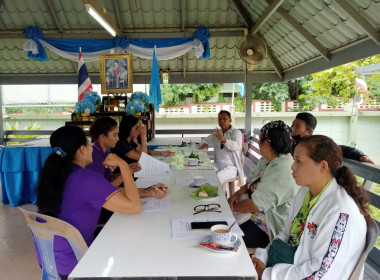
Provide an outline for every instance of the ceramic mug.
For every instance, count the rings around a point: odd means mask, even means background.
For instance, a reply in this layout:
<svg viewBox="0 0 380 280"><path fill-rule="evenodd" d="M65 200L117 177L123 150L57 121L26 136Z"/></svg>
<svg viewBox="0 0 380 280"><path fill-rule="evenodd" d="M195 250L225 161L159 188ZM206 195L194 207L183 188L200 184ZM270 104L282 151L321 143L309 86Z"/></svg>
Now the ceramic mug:
<svg viewBox="0 0 380 280"><path fill-rule="evenodd" d="M195 186L199 186L203 184L205 184L206 181L204 176L194 176L194 184Z"/></svg>
<svg viewBox="0 0 380 280"><path fill-rule="evenodd" d="M229 226L220 224L221 225L215 225L211 227L211 238L214 243L222 245L230 245L235 242L238 238L236 233L233 233L230 229L228 232Z"/></svg>

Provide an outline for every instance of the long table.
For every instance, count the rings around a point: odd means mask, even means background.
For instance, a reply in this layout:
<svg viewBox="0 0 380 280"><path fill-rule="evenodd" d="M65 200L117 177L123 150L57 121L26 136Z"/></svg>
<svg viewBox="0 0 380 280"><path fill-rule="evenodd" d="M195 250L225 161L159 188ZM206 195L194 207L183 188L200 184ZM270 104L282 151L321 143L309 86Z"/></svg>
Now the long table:
<svg viewBox="0 0 380 280"><path fill-rule="evenodd" d="M0 148L0 174L2 198L2 204L9 204L14 207L27 203L35 204L36 200L34 189L37 183L40 172L47 157L48 157L52 150L49 143L49 139L40 139L24 143L21 145L12 145ZM176 137L172 138L162 138L154 139L148 143L150 147L155 147L170 143L174 145L179 145L183 141L192 142L199 142L201 138L183 138Z"/></svg>
<svg viewBox="0 0 380 280"><path fill-rule="evenodd" d="M214 170L184 170L174 170L169 185L169 196L174 210L169 211L149 212L143 212L137 215L128 216L115 213L108 222L73 271L69 276L70 280L89 279L214 279L257 279L257 275L244 243L240 237L242 243L237 253L231 252L216 252L200 246L200 238L178 239L172 239L171 219L176 218L193 218L195 222L200 217L223 217L232 215L231 211L221 189L219 191L220 196L211 199L197 200L192 199L189 194L195 189L185 186L176 186L176 177L187 177L199 175L208 176L217 176ZM221 205L222 213L206 212L194 215L194 205L216 203Z"/></svg>

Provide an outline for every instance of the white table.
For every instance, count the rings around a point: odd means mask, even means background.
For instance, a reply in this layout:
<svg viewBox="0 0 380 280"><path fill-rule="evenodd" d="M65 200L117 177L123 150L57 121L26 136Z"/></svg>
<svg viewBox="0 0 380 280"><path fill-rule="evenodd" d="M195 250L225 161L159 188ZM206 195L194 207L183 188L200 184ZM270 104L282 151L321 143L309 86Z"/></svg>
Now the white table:
<svg viewBox="0 0 380 280"><path fill-rule="evenodd" d="M178 175L182 177L199 175L208 176L217 176L213 170L183 170L179 171L173 171L174 175L170 179L169 194L173 207L173 211L157 212L144 212L138 215L129 216L114 214L68 278L72 280L87 279L171 279L257 279L257 275L243 241L237 253L231 252L215 252L200 246L200 239L172 239L171 234L171 218L185 218L201 216L206 217L219 217L232 215L226 199L222 196L205 200L195 200L190 197L190 192L195 189L183 186L175 186L175 179ZM217 203L221 205L222 213L205 212L195 215L193 209L195 205ZM219 194L224 193L220 189Z"/></svg>

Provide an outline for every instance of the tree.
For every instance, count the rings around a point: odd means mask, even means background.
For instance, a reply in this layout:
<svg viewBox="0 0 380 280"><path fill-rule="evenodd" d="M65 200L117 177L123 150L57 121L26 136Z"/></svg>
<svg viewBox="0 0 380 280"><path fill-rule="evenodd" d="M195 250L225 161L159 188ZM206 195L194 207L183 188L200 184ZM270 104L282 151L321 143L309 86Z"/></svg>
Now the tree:
<svg viewBox="0 0 380 280"><path fill-rule="evenodd" d="M165 84L161 85L161 90L162 96L163 106L180 106L187 96L194 94L196 95L196 103L204 103L208 101L212 98L218 95L223 84Z"/></svg>
<svg viewBox="0 0 380 280"><path fill-rule="evenodd" d="M355 78L360 78L360 74L355 73L354 70L357 68L368 66L372 64L380 63L380 55L377 55L339 66L320 72L311 75L313 79L311 86L305 85L308 89L305 94L299 95L299 100L302 105L304 110L313 108L321 104L327 104L335 107L338 105L340 100L336 98L339 96L343 103L348 103L355 95L356 88L355 87ZM369 90L370 94L378 93L379 89L373 81L379 80L375 77L371 77L369 80L371 86ZM372 89L374 92L370 93Z"/></svg>
<svg viewBox="0 0 380 280"><path fill-rule="evenodd" d="M284 100L289 99L289 91L288 84L286 83L262 83L258 84L254 84L252 88L252 98L258 100L272 100L273 102L274 109L277 111L281 111L281 104Z"/></svg>

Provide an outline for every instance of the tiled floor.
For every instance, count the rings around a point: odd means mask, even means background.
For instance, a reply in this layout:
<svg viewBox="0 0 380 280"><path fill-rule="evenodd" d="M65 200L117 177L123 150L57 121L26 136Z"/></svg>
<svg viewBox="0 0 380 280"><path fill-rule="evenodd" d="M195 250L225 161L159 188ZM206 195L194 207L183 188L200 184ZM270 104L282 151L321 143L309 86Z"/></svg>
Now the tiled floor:
<svg viewBox="0 0 380 280"><path fill-rule="evenodd" d="M41 270L36 260L31 234L26 226L26 223L24 217L18 209L9 205L4 205L0 204L0 280L37 280L41 279ZM22 205L23 208L35 211L36 207L33 205Z"/></svg>

